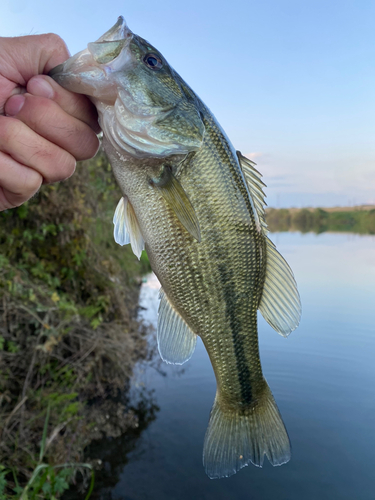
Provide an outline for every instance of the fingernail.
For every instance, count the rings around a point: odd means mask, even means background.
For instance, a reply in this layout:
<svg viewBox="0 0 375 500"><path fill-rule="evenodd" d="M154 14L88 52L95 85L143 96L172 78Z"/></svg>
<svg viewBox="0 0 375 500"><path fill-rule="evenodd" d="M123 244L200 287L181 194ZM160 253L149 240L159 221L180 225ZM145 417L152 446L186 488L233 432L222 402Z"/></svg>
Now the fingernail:
<svg viewBox="0 0 375 500"><path fill-rule="evenodd" d="M43 97L48 98L53 98L54 94L54 91L52 87L44 78L36 76L30 79L27 85L27 91L35 96Z"/></svg>
<svg viewBox="0 0 375 500"><path fill-rule="evenodd" d="M18 114L21 110L25 102L25 97L22 95L14 95L8 99L5 105L5 112L6 116L14 116Z"/></svg>

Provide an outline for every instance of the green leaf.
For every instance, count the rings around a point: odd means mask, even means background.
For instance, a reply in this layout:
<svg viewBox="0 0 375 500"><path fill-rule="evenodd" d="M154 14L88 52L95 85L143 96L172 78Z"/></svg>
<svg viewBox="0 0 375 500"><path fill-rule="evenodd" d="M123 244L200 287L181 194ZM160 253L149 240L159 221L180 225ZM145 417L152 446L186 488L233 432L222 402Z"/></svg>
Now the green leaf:
<svg viewBox="0 0 375 500"><path fill-rule="evenodd" d="M9 265L9 259L6 257L2 255L0 255L0 269L5 267Z"/></svg>
<svg viewBox="0 0 375 500"><path fill-rule="evenodd" d="M12 341L8 341L7 344L8 351L12 353L17 353L19 351L19 347L16 343Z"/></svg>
<svg viewBox="0 0 375 500"><path fill-rule="evenodd" d="M13 490L18 497L21 493L22 493L23 489L20 485L17 485L17 486L13 488Z"/></svg>
<svg viewBox="0 0 375 500"><path fill-rule="evenodd" d="M50 483L46 481L42 486L42 491L45 493L51 493L52 488Z"/></svg>
<svg viewBox="0 0 375 500"><path fill-rule="evenodd" d="M28 205L29 204L25 203L24 204L17 208L17 214L20 219L24 219L27 217L28 211Z"/></svg>
<svg viewBox="0 0 375 500"><path fill-rule="evenodd" d="M66 480L63 473L62 475L61 472L56 476L55 483L54 493L61 493L65 490L69 488L69 485Z"/></svg>

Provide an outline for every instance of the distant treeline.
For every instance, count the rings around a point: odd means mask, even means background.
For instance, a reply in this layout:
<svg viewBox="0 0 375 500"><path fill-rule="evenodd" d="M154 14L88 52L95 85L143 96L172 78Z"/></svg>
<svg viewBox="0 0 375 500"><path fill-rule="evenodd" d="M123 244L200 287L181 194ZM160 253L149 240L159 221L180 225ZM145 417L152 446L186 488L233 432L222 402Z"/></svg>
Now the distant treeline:
<svg viewBox="0 0 375 500"><path fill-rule="evenodd" d="M350 232L362 234L375 234L375 209L369 210L336 210L325 210L320 208L314 209L277 209L269 208L267 212L266 220L271 232L296 231L321 233L326 231L343 232Z"/></svg>

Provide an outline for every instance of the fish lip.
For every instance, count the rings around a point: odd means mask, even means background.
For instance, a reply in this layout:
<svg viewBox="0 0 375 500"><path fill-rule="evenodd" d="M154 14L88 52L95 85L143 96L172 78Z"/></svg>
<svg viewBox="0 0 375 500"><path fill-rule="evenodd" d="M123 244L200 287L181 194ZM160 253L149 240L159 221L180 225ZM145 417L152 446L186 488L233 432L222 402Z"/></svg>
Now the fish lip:
<svg viewBox="0 0 375 500"><path fill-rule="evenodd" d="M52 78L59 83L59 79L63 77L71 77L73 76L78 77L82 72L83 67L82 64L82 58L90 60L85 60L85 66L84 71L86 72L92 70L98 71L99 67L90 61L91 56L88 50L89 49L85 49L67 59L66 61L51 69L48 74Z"/></svg>
<svg viewBox="0 0 375 500"><path fill-rule="evenodd" d="M53 68L48 72L48 76L53 77L58 74L62 74L64 70L64 67L65 63L62 63Z"/></svg>

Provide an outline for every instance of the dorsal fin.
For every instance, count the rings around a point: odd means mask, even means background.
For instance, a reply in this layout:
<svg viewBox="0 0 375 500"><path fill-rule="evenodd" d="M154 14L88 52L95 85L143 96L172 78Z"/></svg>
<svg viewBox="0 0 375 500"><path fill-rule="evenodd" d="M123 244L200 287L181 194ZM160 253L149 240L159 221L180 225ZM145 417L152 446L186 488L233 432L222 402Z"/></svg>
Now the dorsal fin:
<svg viewBox="0 0 375 500"><path fill-rule="evenodd" d="M250 160L237 151L237 156L249 190L256 213L255 220L259 220L260 226L263 233L266 238L267 260L266 275L262 297L259 308L265 320L279 333L284 336L288 336L299 324L301 313L301 304L296 282L292 271L288 264L278 251L272 241L267 237L268 231L265 216L265 195L263 191L264 184L261 179L262 175L254 168L255 163Z"/></svg>
<svg viewBox="0 0 375 500"><path fill-rule="evenodd" d="M183 364L191 357L195 349L197 339L197 335L193 333L180 315L171 304L163 289L160 289L160 302L158 314L157 339L160 356L166 362L172 364Z"/></svg>
<svg viewBox="0 0 375 500"><path fill-rule="evenodd" d="M116 242L122 246L130 243L134 254L140 259L141 254L144 249L144 240L133 208L127 197L125 196L120 199L113 218L114 228L114 238Z"/></svg>
<svg viewBox="0 0 375 500"><path fill-rule="evenodd" d="M262 175L259 171L255 169L255 163L242 155L240 151L236 151L239 162L252 198L252 203L256 212L255 215L256 220L258 219L263 233L266 237L268 233L267 225L265 219L265 206L267 206L265 199L266 196L263 190L266 186L261 179Z"/></svg>

